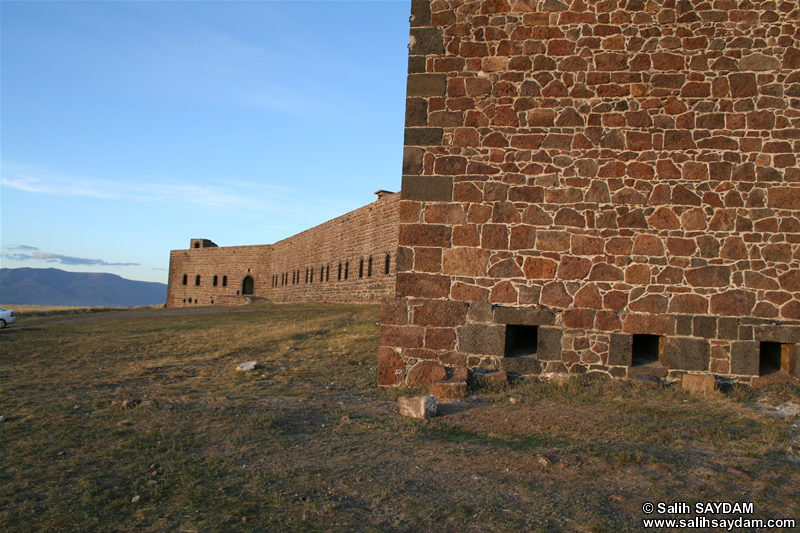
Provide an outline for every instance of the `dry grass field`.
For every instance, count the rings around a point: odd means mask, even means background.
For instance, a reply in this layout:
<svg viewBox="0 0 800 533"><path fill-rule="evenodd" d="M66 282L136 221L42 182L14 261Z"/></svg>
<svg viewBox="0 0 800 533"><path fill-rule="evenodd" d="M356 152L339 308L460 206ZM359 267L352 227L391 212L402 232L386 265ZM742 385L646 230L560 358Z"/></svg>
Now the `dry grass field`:
<svg viewBox="0 0 800 533"><path fill-rule="evenodd" d="M198 532L273 531L641 531L643 514L644 502L753 502L754 512L747 519L800 519L800 465L786 449L800 441L800 423L796 414L782 417L768 405L800 404L800 389L784 385L755 391L742 388L697 398L675 388L649 389L622 382L576 380L563 384L523 382L494 390L476 389L468 400L445 406L444 415L425 422L398 416L395 398L410 391L378 391L375 384L379 308L315 304L265 305L238 308L144 309L73 315L19 313L19 323L0 332L0 530L17 532L77 531ZM260 364L254 372L236 371L237 364L253 360ZM734 519L741 515L710 514L705 517Z"/></svg>

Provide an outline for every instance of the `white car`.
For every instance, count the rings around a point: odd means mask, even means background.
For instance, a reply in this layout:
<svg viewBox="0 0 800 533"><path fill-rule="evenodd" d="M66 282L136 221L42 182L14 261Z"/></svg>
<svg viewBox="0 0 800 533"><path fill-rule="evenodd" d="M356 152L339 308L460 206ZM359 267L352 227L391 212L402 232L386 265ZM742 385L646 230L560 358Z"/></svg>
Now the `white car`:
<svg viewBox="0 0 800 533"><path fill-rule="evenodd" d="M14 310L7 310L0 307L0 329L5 328L7 324L15 323L16 319L15 318L15 314Z"/></svg>

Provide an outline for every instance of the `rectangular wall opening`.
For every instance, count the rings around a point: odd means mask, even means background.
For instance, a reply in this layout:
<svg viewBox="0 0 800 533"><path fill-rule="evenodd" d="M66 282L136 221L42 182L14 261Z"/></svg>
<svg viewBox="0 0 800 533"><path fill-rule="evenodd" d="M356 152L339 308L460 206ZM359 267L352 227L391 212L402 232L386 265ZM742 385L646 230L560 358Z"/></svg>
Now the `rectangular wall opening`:
<svg viewBox="0 0 800 533"><path fill-rule="evenodd" d="M631 366L641 366L657 362L659 361L661 350L661 336L645 334L634 334L632 337L632 358Z"/></svg>
<svg viewBox="0 0 800 533"><path fill-rule="evenodd" d="M504 357L517 357L533 355L536 353L538 341L538 326L516 325L508 324L506 328Z"/></svg>
<svg viewBox="0 0 800 533"><path fill-rule="evenodd" d="M782 371L791 374L793 370L793 359L795 344L787 344L776 342L766 342L760 342L759 359L759 375L763 376L780 372Z"/></svg>

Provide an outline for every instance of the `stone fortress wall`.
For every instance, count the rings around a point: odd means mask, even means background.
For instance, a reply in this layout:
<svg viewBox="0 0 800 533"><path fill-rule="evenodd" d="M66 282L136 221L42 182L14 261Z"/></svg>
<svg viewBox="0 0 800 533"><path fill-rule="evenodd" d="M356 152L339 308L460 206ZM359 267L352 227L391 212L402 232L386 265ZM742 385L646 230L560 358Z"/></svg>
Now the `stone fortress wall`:
<svg viewBox="0 0 800 533"><path fill-rule="evenodd" d="M521 374L596 373L625 378L644 372L671 379L689 371L748 383L779 371L800 377L800 21L797 1L675 0L412 0L411 30L396 296L383 303L378 382L383 387L442 381L459 369L498 369Z"/></svg>
<svg viewBox="0 0 800 533"><path fill-rule="evenodd" d="M170 260L167 307L218 305L241 305L254 298L268 299L274 302L307 301L378 303L382 298L393 294L395 289L395 263L398 237L399 193L392 194L380 191L379 200L274 244L266 245L219 247L210 240L192 239L188 250L172 250Z"/></svg>

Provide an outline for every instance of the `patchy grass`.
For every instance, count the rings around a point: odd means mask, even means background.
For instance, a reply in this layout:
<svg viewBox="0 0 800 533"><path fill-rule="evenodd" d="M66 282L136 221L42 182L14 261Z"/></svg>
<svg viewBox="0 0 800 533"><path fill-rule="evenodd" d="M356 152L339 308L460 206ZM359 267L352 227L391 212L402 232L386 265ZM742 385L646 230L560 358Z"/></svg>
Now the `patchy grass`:
<svg viewBox="0 0 800 533"><path fill-rule="evenodd" d="M752 501L760 518L800 518L800 467L786 452L799 421L769 418L751 406L765 392L738 389L700 399L677 390L640 389L629 383L580 379L561 384L524 382L480 391L463 402L450 404L447 415L426 422L400 418L394 401L401 394L425 389L378 391L375 382L379 311L376 307L296 304L179 310L158 309L28 317L0 334L0 484L0 521L8 531L578 531L640 530L644 501ZM794 400L798 391L783 386L769 392L780 401ZM239 362L258 361L256 372L236 372ZM138 400L133 408L122 408L124 400Z"/></svg>
<svg viewBox="0 0 800 533"><path fill-rule="evenodd" d="M1 308L15 310L17 318L28 318L49 317L62 316L83 315L135 309L160 309L164 306L145 306L134 308L87 307L55 306L23 305L4 304L0 306Z"/></svg>

